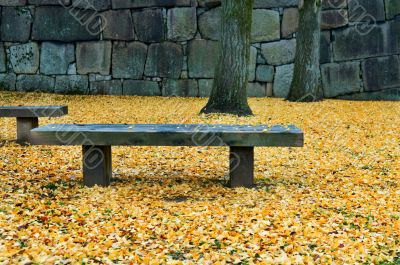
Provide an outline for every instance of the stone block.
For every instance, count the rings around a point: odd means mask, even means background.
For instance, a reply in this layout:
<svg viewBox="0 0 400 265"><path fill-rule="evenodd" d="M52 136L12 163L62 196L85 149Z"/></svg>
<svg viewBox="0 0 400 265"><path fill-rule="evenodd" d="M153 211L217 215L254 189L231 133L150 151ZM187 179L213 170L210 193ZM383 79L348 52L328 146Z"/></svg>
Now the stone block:
<svg viewBox="0 0 400 265"><path fill-rule="evenodd" d="M362 28L365 32L360 32L361 29L356 26L338 30L334 31L334 40L333 45L334 57L335 61L346 61L354 59L368 58L369 57L383 55L387 54L389 46L384 42L385 38L386 30L387 26L368 25Z"/></svg>
<svg viewBox="0 0 400 265"><path fill-rule="evenodd" d="M0 72L6 72L7 70L6 59L6 55L3 43L0 43Z"/></svg>
<svg viewBox="0 0 400 265"><path fill-rule="evenodd" d="M274 79L273 91L273 95L276 97L285 98L288 96L293 77L294 65L295 64L290 64L288 65L284 65L276 67L275 80Z"/></svg>
<svg viewBox="0 0 400 265"><path fill-rule="evenodd" d="M56 5L67 6L71 4L71 0L28 0L28 3L32 5L38 6L47 5ZM83 2L88 1L90 0L86 0ZM83 0L79 0L81 1Z"/></svg>
<svg viewBox="0 0 400 265"><path fill-rule="evenodd" d="M75 9L53 6L42 6L36 8L35 16L32 29L32 40L72 42L75 41L98 40L100 39L100 34L101 30L100 23L101 19L99 14L89 10Z"/></svg>
<svg viewBox="0 0 400 265"><path fill-rule="evenodd" d="M281 65L290 63L294 62L296 50L296 41L295 39L292 39L288 40L283 40L275 42L266 43L261 46L262 53L268 64L273 65Z"/></svg>
<svg viewBox="0 0 400 265"><path fill-rule="evenodd" d="M332 29L346 26L348 23L348 11L344 9L340 9L336 10L328 10L322 11L321 28L324 29Z"/></svg>
<svg viewBox="0 0 400 265"><path fill-rule="evenodd" d="M89 85L88 77L85 75L65 75L61 76L56 76L55 91L56 93L65 94L88 94L88 88L89 90L88 83Z"/></svg>
<svg viewBox="0 0 400 265"><path fill-rule="evenodd" d="M254 83L248 83L247 90L247 96L250 97L265 97L266 95L266 85L261 83L256 82Z"/></svg>
<svg viewBox="0 0 400 265"><path fill-rule="evenodd" d="M97 11L101 11L106 10L111 8L111 0L72 0L72 5L79 8L93 10ZM59 0L54 0L57 1L61 1Z"/></svg>
<svg viewBox="0 0 400 265"><path fill-rule="evenodd" d="M347 0L322 0L322 8L323 10L328 9L340 9L347 8Z"/></svg>
<svg viewBox="0 0 400 265"><path fill-rule="evenodd" d="M168 10L167 24L168 32L168 39L175 41L186 41L192 39L195 35L197 31L197 23L196 8L188 7L183 7L179 8L173 8Z"/></svg>
<svg viewBox="0 0 400 265"><path fill-rule="evenodd" d="M123 83L123 95L127 95L146 96L161 96L161 91L158 82L153 81L137 80L124 80Z"/></svg>
<svg viewBox="0 0 400 265"><path fill-rule="evenodd" d="M109 10L101 14L102 18L103 38L107 40L124 40L126 41L134 39L134 30L131 13L129 10Z"/></svg>
<svg viewBox="0 0 400 265"><path fill-rule="evenodd" d="M1 11L1 21L0 32L1 32L0 36L2 41L17 42L27 42L30 37L30 31L31 29L33 9L28 7L3 7Z"/></svg>
<svg viewBox="0 0 400 265"><path fill-rule="evenodd" d="M163 14L163 9L146 9L139 11L135 11L132 13L136 34L139 40L143 42L160 42L165 39L165 28Z"/></svg>
<svg viewBox="0 0 400 265"><path fill-rule="evenodd" d="M121 80L112 80L108 81L98 81L90 82L90 94L97 95L122 95L122 84Z"/></svg>
<svg viewBox="0 0 400 265"><path fill-rule="evenodd" d="M253 43L260 42L264 42L276 40L280 39L280 16L278 11L269 10L261 9L255 9L253 12L252 31L251 36L251 40Z"/></svg>
<svg viewBox="0 0 400 265"><path fill-rule="evenodd" d="M254 3L254 8L269 8L288 7L293 7L297 6L298 2L298 0L255 0Z"/></svg>
<svg viewBox="0 0 400 265"><path fill-rule="evenodd" d="M351 0L353 1L348 1L348 5L349 19L350 22L367 22L374 23L380 21L384 21L385 19L384 0Z"/></svg>
<svg viewBox="0 0 400 265"><path fill-rule="evenodd" d="M71 63L75 61L74 46L73 44L66 44L50 42L43 42L41 47L40 66L40 73L48 75L65 74L67 73L68 68Z"/></svg>
<svg viewBox="0 0 400 265"><path fill-rule="evenodd" d="M214 41L202 40L194 40L188 43L188 58L189 78L213 78L218 57L218 43Z"/></svg>
<svg viewBox="0 0 400 265"><path fill-rule="evenodd" d="M400 88L394 88L396 89L391 89L379 91L370 92L358 93L347 95L336 97L339 99L351 100L372 101L400 101Z"/></svg>
<svg viewBox="0 0 400 265"><path fill-rule="evenodd" d="M248 81L251 82L255 80L256 74L256 67L258 51L255 47L251 46L250 49L250 54L248 66Z"/></svg>
<svg viewBox="0 0 400 265"><path fill-rule="evenodd" d="M341 64L335 63L325 64L321 66L321 71L324 93L325 98L332 98L341 95L343 95L361 91L362 87L362 83L360 77L360 62L346 62Z"/></svg>
<svg viewBox="0 0 400 265"><path fill-rule="evenodd" d="M291 38L294 33L298 31L299 13L297 8L286 8L283 13L282 24L281 33L283 38Z"/></svg>
<svg viewBox="0 0 400 265"><path fill-rule="evenodd" d="M139 79L141 79L143 76L146 60L147 52L147 46L140 42L114 42L113 48L112 63L112 73L114 78Z"/></svg>
<svg viewBox="0 0 400 265"><path fill-rule="evenodd" d="M198 21L198 25L199 31L203 39L214 40L218 40L220 39L221 31L219 26L221 22L221 9L219 6L218 8L214 8L200 15Z"/></svg>
<svg viewBox="0 0 400 265"><path fill-rule="evenodd" d="M386 18L387 19L392 19L399 15L400 15L400 1L398 0L385 0Z"/></svg>
<svg viewBox="0 0 400 265"><path fill-rule="evenodd" d="M13 73L8 73L4 74L0 74L0 90L9 91L14 91L16 88L16 75Z"/></svg>
<svg viewBox="0 0 400 265"><path fill-rule="evenodd" d="M167 79L167 80L163 82L162 95L164 96L168 96L189 97L197 97L199 93L198 84L196 80L192 79L177 80L175 79Z"/></svg>
<svg viewBox="0 0 400 265"><path fill-rule="evenodd" d="M0 3L1 6L22 6L26 5L26 0L1 0Z"/></svg>
<svg viewBox="0 0 400 265"><path fill-rule="evenodd" d="M139 8L150 7L165 7L184 6L190 6L191 4L191 0L112 0L112 8L115 9Z"/></svg>
<svg viewBox="0 0 400 265"><path fill-rule="evenodd" d="M182 46L178 44L170 42L162 42L164 43L150 44L149 48L147 60L145 68L145 75L147 76L154 77L179 78L182 70L183 62L183 53Z"/></svg>
<svg viewBox="0 0 400 265"><path fill-rule="evenodd" d="M32 43L23 44L11 46L9 49L9 59L12 65L14 72L18 74L22 74L24 73L28 74L32 74L36 73L39 67L39 48L37 44L32 42Z"/></svg>
<svg viewBox="0 0 400 265"><path fill-rule="evenodd" d="M211 93L213 86L213 79L200 79L198 80L199 92L199 96L202 97L209 97Z"/></svg>
<svg viewBox="0 0 400 265"><path fill-rule="evenodd" d="M111 42L107 41L100 41L96 42L81 42L77 44L76 48L76 52L77 70L79 74L98 73L104 75L109 75L110 71L111 59Z"/></svg>
<svg viewBox="0 0 400 265"><path fill-rule="evenodd" d="M198 4L200 7L213 8L221 5L221 1L219 0L198 0Z"/></svg>
<svg viewBox="0 0 400 265"><path fill-rule="evenodd" d="M331 47L331 35L330 31L322 31L321 33L320 52L320 64L332 62L331 61L332 56Z"/></svg>
<svg viewBox="0 0 400 265"><path fill-rule="evenodd" d="M370 58L366 60L362 63L364 86L364 91L374 91L387 89L394 88L400 88L400 60L398 56L390 56L388 57Z"/></svg>
<svg viewBox="0 0 400 265"><path fill-rule="evenodd" d="M274 75L274 68L273 66L265 65L259 65L258 67L257 65L256 76L256 80L262 82L267 82L271 83L273 81Z"/></svg>
<svg viewBox="0 0 400 265"><path fill-rule="evenodd" d="M32 92L47 92L49 93L54 92L54 86L55 82L53 77L46 76L42 75L18 75L17 79L16 88L17 91Z"/></svg>

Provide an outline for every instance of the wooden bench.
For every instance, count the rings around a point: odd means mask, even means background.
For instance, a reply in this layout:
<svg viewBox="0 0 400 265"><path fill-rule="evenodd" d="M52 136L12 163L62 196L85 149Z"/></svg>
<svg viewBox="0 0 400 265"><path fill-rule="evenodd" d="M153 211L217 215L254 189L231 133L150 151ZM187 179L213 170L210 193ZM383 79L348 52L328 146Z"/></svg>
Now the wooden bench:
<svg viewBox="0 0 400 265"><path fill-rule="evenodd" d="M281 126L275 126L271 127L265 126L221 125L174 125L170 124L160 125L139 124L135 125L48 125L31 130L31 145L79 145L83 147L83 172L84 184L90 187L95 185L108 186L112 175L111 146L230 146L230 177L229 186L234 187L242 186L249 187L253 186L254 168L254 147L303 147L303 132L294 126L285 127Z"/></svg>
<svg viewBox="0 0 400 265"><path fill-rule="evenodd" d="M68 114L68 106L2 106L0 109L0 117L12 117L17 119L17 143L23 144L29 141L30 130L39 126L38 117L60 117Z"/></svg>

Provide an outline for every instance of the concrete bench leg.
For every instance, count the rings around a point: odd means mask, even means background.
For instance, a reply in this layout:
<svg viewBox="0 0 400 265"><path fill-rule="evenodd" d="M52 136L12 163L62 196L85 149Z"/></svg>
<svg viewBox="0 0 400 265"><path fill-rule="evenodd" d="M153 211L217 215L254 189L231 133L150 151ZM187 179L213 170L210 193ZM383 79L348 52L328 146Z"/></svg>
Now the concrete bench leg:
<svg viewBox="0 0 400 265"><path fill-rule="evenodd" d="M250 187L254 186L254 147L230 147L230 175L229 186L233 188L234 187L246 187L250 188Z"/></svg>
<svg viewBox="0 0 400 265"><path fill-rule="evenodd" d="M30 134L30 130L37 128L39 124L38 119L37 117L27 118L17 117L17 143L21 144L25 144L29 142Z"/></svg>
<svg viewBox="0 0 400 265"><path fill-rule="evenodd" d="M88 187L92 187L96 185L105 187L110 185L110 181L112 176L112 157L111 146L83 146L83 171L84 185Z"/></svg>

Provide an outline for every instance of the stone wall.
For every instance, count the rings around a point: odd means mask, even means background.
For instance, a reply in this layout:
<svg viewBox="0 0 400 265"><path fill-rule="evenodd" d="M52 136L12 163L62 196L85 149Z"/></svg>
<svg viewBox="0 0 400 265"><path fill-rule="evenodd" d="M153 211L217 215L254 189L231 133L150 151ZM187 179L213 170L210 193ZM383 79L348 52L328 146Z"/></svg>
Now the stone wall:
<svg viewBox="0 0 400 265"><path fill-rule="evenodd" d="M219 27L219 0L0 0L1 11L0 34L0 88L7 90L92 94L166 96L209 96L217 55L217 43L220 34ZM321 46L321 66L325 96L331 98L340 97L357 99L378 98L399 98L400 76L400 0L326 0L323 4L323 18ZM251 55L249 66L250 80L248 90L249 96L270 96L283 97L287 95L292 75L295 54L298 11L297 0L255 0Z"/></svg>

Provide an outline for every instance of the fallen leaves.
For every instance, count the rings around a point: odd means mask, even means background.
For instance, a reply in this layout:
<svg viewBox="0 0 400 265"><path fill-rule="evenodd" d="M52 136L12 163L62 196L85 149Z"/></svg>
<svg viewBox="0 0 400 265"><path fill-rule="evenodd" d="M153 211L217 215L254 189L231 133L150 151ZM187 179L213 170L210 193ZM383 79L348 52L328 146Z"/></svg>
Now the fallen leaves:
<svg viewBox="0 0 400 265"><path fill-rule="evenodd" d="M328 101L306 104L285 102L278 99L249 99L256 116L244 118L224 115L197 115L206 100L200 99L83 96L67 96L36 94L23 94L0 92L1 105L55 105L69 104L70 115L64 117L40 120L41 124L58 123L199 123L222 124L294 124L305 131L305 148L256 148L256 189L229 189L224 187L228 166L228 147L193 148L185 147L113 147L113 169L114 179L110 188L85 188L82 184L80 147L19 146L12 141L15 137L15 120L0 118L0 264L88 264L93 263L114 264L227 264L369 264L399 260L400 250L400 127L400 106L398 102L370 102Z"/></svg>

